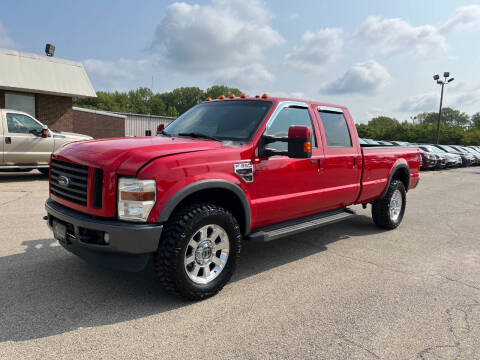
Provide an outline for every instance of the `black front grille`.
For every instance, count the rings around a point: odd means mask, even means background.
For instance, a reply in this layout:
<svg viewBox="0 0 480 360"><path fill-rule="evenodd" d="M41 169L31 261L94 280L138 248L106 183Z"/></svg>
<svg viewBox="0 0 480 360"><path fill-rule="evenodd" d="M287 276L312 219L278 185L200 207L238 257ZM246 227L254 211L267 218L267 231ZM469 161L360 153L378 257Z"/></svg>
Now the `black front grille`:
<svg viewBox="0 0 480 360"><path fill-rule="evenodd" d="M52 160L51 167L51 179L50 183L51 187L51 193L61 198L69 201L75 203L86 206L87 204L88 170L87 166L80 165L56 160Z"/></svg>

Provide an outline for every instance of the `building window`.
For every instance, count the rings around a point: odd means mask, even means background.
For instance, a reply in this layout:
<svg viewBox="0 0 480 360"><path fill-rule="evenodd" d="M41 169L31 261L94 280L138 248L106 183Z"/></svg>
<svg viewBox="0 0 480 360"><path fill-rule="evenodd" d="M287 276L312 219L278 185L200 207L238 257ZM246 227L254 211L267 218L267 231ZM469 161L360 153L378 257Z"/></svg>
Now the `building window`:
<svg viewBox="0 0 480 360"><path fill-rule="evenodd" d="M14 93L6 92L5 95L5 108L8 109L20 111L25 112L29 114L34 117L36 116L35 107L35 94L18 93Z"/></svg>

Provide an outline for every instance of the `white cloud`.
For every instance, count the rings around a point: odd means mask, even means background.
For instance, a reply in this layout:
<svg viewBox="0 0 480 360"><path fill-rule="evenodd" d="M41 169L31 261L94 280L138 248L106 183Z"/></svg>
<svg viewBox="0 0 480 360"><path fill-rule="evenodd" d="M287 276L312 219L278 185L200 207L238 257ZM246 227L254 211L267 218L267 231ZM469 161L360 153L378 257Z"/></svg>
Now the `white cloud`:
<svg viewBox="0 0 480 360"><path fill-rule="evenodd" d="M373 60L368 60L370 61L355 64L341 77L327 84L319 90L321 93L340 94L354 93L363 94L373 94L385 87L390 80L391 77L387 69Z"/></svg>
<svg viewBox="0 0 480 360"><path fill-rule="evenodd" d="M416 53L426 55L435 52L441 52L445 51L447 47L445 37L439 33L438 29L430 25L414 26L402 19L398 18L383 19L377 16L369 16L360 27L357 33L358 36L382 55L388 56L400 53Z"/></svg>
<svg viewBox="0 0 480 360"><path fill-rule="evenodd" d="M0 48L10 48L8 49L16 48L15 43L11 37L9 35L6 30L3 26L1 22L0 23Z"/></svg>
<svg viewBox="0 0 480 360"><path fill-rule="evenodd" d="M143 86L138 83L138 79L146 74L154 74L156 70L155 69L159 62L159 58L154 56L143 59L134 60L132 59L121 59L114 61L110 61L95 59L87 59L83 61L85 67L87 72L95 81L95 86L104 89L127 90L130 83L134 87Z"/></svg>
<svg viewBox="0 0 480 360"><path fill-rule="evenodd" d="M453 30L457 31L461 31L473 29L478 29L480 26L480 5L471 5L467 6L463 6L456 9L456 14L451 18L444 23L440 29L440 30L445 32Z"/></svg>
<svg viewBox="0 0 480 360"><path fill-rule="evenodd" d="M157 28L152 45L152 49L160 51L169 65L185 72L206 71L218 68L219 64L225 64L236 65L254 62L261 59L265 50L273 46L281 44L285 41L280 34L269 25L273 16L260 0L212 0L210 5L192 5L182 2L173 3L167 7L166 14Z"/></svg>
<svg viewBox="0 0 480 360"><path fill-rule="evenodd" d="M325 28L316 32L306 31L301 38L299 43L295 46L291 52L286 55L284 60L285 64L302 70L313 71L317 72L323 70L325 66L332 63L337 60L340 56L343 44L342 35L342 30L337 28Z"/></svg>
<svg viewBox="0 0 480 360"><path fill-rule="evenodd" d="M408 98L401 103L398 110L402 112L429 112L436 111L439 105L439 94L435 92L426 93L415 95Z"/></svg>
<svg viewBox="0 0 480 360"><path fill-rule="evenodd" d="M255 90L259 87L271 83L276 77L261 64L257 63L241 67L229 68L219 71L217 75L217 82L233 87L249 90Z"/></svg>

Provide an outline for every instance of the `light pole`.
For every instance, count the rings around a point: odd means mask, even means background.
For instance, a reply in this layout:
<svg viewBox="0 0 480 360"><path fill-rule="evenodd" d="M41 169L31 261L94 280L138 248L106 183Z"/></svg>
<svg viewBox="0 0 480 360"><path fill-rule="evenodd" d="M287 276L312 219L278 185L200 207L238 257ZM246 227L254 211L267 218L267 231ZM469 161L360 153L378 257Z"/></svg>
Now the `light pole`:
<svg viewBox="0 0 480 360"><path fill-rule="evenodd" d="M445 85L448 84L454 80L454 78L449 78L450 74L449 72L444 72L443 77L444 75L444 80L440 80L440 76L437 74L433 76L433 78L437 83L437 84L441 85L441 96L440 101L439 114L437 124L436 138L434 140L435 144L439 144L440 130L440 125L441 119L442 107L444 88Z"/></svg>

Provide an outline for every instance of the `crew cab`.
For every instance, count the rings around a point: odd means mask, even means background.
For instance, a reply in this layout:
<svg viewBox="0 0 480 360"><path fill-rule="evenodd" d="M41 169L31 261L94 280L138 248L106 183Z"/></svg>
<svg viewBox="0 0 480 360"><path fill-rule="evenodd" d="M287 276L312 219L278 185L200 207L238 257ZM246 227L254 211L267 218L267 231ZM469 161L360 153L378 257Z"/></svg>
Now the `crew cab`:
<svg viewBox="0 0 480 360"><path fill-rule="evenodd" d="M155 137L109 139L79 142L67 145L51 155L50 196L46 203L47 219L55 237L65 249L92 263L129 271L140 271L151 268L158 277L158 282L166 288L189 299L203 299L220 291L230 278L238 261L243 241L269 241L289 235L293 244L296 234L351 217L355 214L348 206L356 204L372 204L373 222L383 229L395 229L401 222L405 211L407 191L418 185L420 158L418 147L409 147L360 145L354 122L346 107L310 101L267 97L236 97L232 94L198 104L182 115Z"/></svg>
<svg viewBox="0 0 480 360"><path fill-rule="evenodd" d="M44 174L48 174L49 163L52 152L69 142L92 139L92 137L84 135L66 132L53 131L33 117L27 113L11 109L0 109L0 171L28 171L33 169L37 169Z"/></svg>

